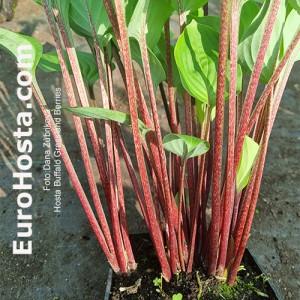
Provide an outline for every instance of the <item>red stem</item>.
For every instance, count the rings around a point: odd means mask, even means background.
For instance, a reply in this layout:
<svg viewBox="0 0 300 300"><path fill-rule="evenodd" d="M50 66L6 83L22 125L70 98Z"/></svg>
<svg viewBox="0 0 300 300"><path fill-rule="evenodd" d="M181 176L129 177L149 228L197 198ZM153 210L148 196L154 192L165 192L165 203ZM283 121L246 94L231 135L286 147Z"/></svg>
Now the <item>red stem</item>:
<svg viewBox="0 0 300 300"><path fill-rule="evenodd" d="M118 134L120 130L120 126L113 122L112 128L114 152L115 156L115 166L117 181L117 190L119 209L120 221L121 227L121 231L124 243L125 250L128 257L129 268L132 270L136 269L137 265L134 258L128 232L126 217L126 212L124 198L122 179L121 171L121 167L119 154L119 150L120 144L123 154L124 152L123 145L123 136ZM105 50L106 67L106 71L107 75L109 97L111 109L115 110L113 89L112 72L108 60L108 54ZM126 160L125 156L128 155L128 151L125 151L124 159ZM136 186L133 184L134 188Z"/></svg>
<svg viewBox="0 0 300 300"><path fill-rule="evenodd" d="M264 59L269 43L277 15L281 0L274 0L271 5L270 13L269 13L267 21L261 43L259 48L258 53L256 60L250 79L245 100L242 111L238 130L238 134L236 144L235 155L235 159L234 174L236 174L241 154L245 136L247 132L249 118L251 111L256 92L264 61Z"/></svg>
<svg viewBox="0 0 300 300"><path fill-rule="evenodd" d="M103 3L105 7L107 13L111 24L112 24L113 30L115 34L118 44L120 44L120 34L119 29L118 18L116 15L116 13L112 4L112 0L103 0Z"/></svg>
<svg viewBox="0 0 300 300"><path fill-rule="evenodd" d="M209 123L211 123L209 127L209 137L210 149L207 155L207 159L205 163L205 171L206 169L202 190L203 188L201 207L201 222L199 230L201 230L200 234L202 239L202 245L199 245L199 249L202 254L202 257L205 258L207 257L207 252L210 233L210 226L207 230L207 224L206 211L212 184L213 159L213 145L212 122Z"/></svg>
<svg viewBox="0 0 300 300"><path fill-rule="evenodd" d="M259 154L252 172L251 175L250 181L248 185L243 206L243 212L238 224L236 235L234 240L235 244L234 251L234 256L232 264L229 268L228 277L228 284L232 286L233 285L245 250L253 220L254 215L262 178L266 156L267 150L271 129L272 99L270 98L268 102L266 114L265 128Z"/></svg>
<svg viewBox="0 0 300 300"><path fill-rule="evenodd" d="M123 8L121 0L115 0L115 6L117 17L119 23L120 41L120 46L123 57L126 76L127 90L132 126L133 136L136 156L141 177L142 186L146 205L146 210L148 214L149 226L150 235L154 244L155 250L156 248L158 258L161 264L163 276L169 281L171 277L170 267L165 253L163 239L158 222L155 216L155 208L153 205L149 182L147 174L140 137L138 123L138 118L135 94L134 79L129 46Z"/></svg>
<svg viewBox="0 0 300 300"><path fill-rule="evenodd" d="M118 151L120 145L119 141L116 127L119 125L113 124L113 137L114 145L113 143L114 148L115 166L116 177L117 187L116 191L118 196L118 207L121 229L121 236L122 234L126 254L128 262L128 266L130 270L135 270L137 266L134 257L129 237L128 226L127 228L126 211L124 197L123 185L122 181L121 166L120 159Z"/></svg>
<svg viewBox="0 0 300 300"><path fill-rule="evenodd" d="M229 234L233 209L234 201L235 180L233 172L234 170L234 153L236 118L235 106L236 96L237 67L238 53L238 32L240 17L240 9L238 1L234 0L232 2L231 22L230 29L230 77L229 96L228 119L228 134L227 157L226 169L225 192L223 214L223 219L220 242L220 248L218 266L218 275L222 277L225 268L228 245Z"/></svg>
<svg viewBox="0 0 300 300"><path fill-rule="evenodd" d="M113 138L112 136L116 126L111 123L112 122L105 121L106 144L108 157L108 170L110 186L110 191L111 197L109 206L116 246L121 268L125 273L129 267L129 269L135 269L136 267L129 240L129 236L127 228L122 181L119 164L120 164L118 150L115 149L115 144L117 141L113 142ZM95 49L96 59L99 73L103 107L107 109L110 109L109 99L114 99L111 85L109 91L109 98L106 91L107 87L105 80L103 64L101 57L99 41L98 42L94 25L90 12L87 5L86 0L84 0L85 5L88 16L93 38ZM108 70L107 76L110 76L110 70ZM129 264L127 268L127 259Z"/></svg>
<svg viewBox="0 0 300 300"><path fill-rule="evenodd" d="M75 190L80 200L86 215L95 234L101 247L109 262L112 268L116 273L120 272L120 268L117 260L115 254L111 252L107 245L105 238L93 212L88 200L79 180L76 172L66 149L64 145L59 132L54 121L50 111L46 109L47 105L39 88L37 82L33 81L33 86L32 84L33 91L45 119L48 124L55 141L65 165Z"/></svg>
<svg viewBox="0 0 300 300"><path fill-rule="evenodd" d="M237 192L237 190L235 190L234 201L234 205L232 218L231 225L231 236L235 232L236 226L239 210L239 209L241 198L243 198L242 193L243 192Z"/></svg>
<svg viewBox="0 0 300 300"><path fill-rule="evenodd" d="M300 39L300 30L299 30L296 35L285 54L280 63L273 74L269 82L265 88L252 114L251 115L248 127L248 132L250 132L255 124L260 113L265 104L266 101L274 86L291 56L294 50L298 44Z"/></svg>
<svg viewBox="0 0 300 300"><path fill-rule="evenodd" d="M78 92L81 104L84 107L89 107L89 103L84 83L77 58L75 49L72 45L73 42L68 38L70 38L65 29L64 24L62 20L58 14L57 19L61 35L63 39L69 59L72 70L76 83L77 92ZM105 193L106 199L110 199L110 189L109 182L107 176L107 168L105 162L104 155L101 146L99 145L98 138L94 123L90 118L85 120L89 134L92 146L100 176L103 188Z"/></svg>
<svg viewBox="0 0 300 300"><path fill-rule="evenodd" d="M212 217L210 227L211 227L210 240L209 264L208 268L209 274L215 274L218 256L220 224L221 190L222 160L224 113L224 96L226 84L226 71L228 50L229 17L230 0L223 0L221 3L221 18L220 29L219 52L218 74L216 98L216 115L215 122L214 145L213 171L212 194Z"/></svg>
<svg viewBox="0 0 300 300"><path fill-rule="evenodd" d="M179 133L178 123L176 114L175 95L175 90L173 86L173 77L172 70L171 53L170 40L170 36L169 19L164 26L165 32L165 37L166 57L167 75L168 91L169 107L170 111L171 127L171 131L174 133Z"/></svg>
<svg viewBox="0 0 300 300"><path fill-rule="evenodd" d="M184 186L185 172L187 159L186 161L185 157L182 161L181 167L180 182L178 196L179 205L177 206L179 207L178 212L178 226L177 230L178 234L178 247L179 257L181 268L181 270L185 272L186 268L185 269L184 252L182 244L182 240L183 234L182 235L183 230L182 225L183 227L183 217L182 219L183 211L184 191Z"/></svg>
<svg viewBox="0 0 300 300"><path fill-rule="evenodd" d="M192 104L191 97L188 92L184 89L184 97L185 119L185 124L186 134L188 135L192 135ZM194 205L195 193L195 180L194 167L193 160L189 160L187 163L188 175L188 183L189 195L191 202L191 207L192 209ZM185 16L183 12L182 11L182 2L181 0L177 0L179 18L180 28L180 32L181 34L184 30L185 26Z"/></svg>
<svg viewBox="0 0 300 300"><path fill-rule="evenodd" d="M207 155L202 155L200 158L199 168L199 172L197 185L195 197L195 203L193 209L191 210L190 229L191 233L190 236L190 250L188 263L187 270L188 273L192 271L193 264L194 260L195 250L196 239L196 235L198 228L198 222L200 222L202 217L202 207L203 203L202 194L204 183L205 172L205 168L207 157ZM202 128L201 138L207 140L208 140L209 136L210 121L211 115L211 111L209 108L206 113L206 117L204 122ZM200 231L200 236L201 234L202 228ZM201 222L200 225L201 228ZM201 241L201 236L200 239Z"/></svg>
<svg viewBox="0 0 300 300"><path fill-rule="evenodd" d="M274 124L276 115L285 89L286 84L288 80L290 73L295 62L300 53L300 47L296 52L294 52L283 73L283 75L281 79L276 86L276 89L274 95L274 102L272 107L270 124L270 131L271 131Z"/></svg>
<svg viewBox="0 0 300 300"><path fill-rule="evenodd" d="M110 231L102 206L98 192L90 160L86 142L83 129L80 118L74 116L75 127L78 137L82 155L89 183L92 196L101 226L104 232L104 235L108 244L110 251L114 251L114 247L112 241ZM46 1L43 1L44 8L48 19L53 37L55 42L56 48L60 62L63 78L65 83L69 101L71 106L77 106L74 93L73 87L71 81L63 55L63 51L61 45L50 9L51 8L46 5Z"/></svg>
<svg viewBox="0 0 300 300"><path fill-rule="evenodd" d="M240 264L245 250L251 228L254 215L260 187L267 150L268 143L270 135L275 118L284 89L290 73L293 66L293 60L287 65L287 66L281 81L276 90L274 95L275 101L272 106L271 102L274 100L272 99L269 100L267 113L266 124L266 128L264 132L262 144L259 158L256 164L256 169L251 176L250 183L254 182L253 192L251 192L251 196L248 197L250 202L249 209L246 221L239 223L244 223L244 226L240 226L237 232L239 239L236 240L235 251L236 255L230 270L228 278L228 282L231 286L234 283L238 270Z"/></svg>
<svg viewBox="0 0 300 300"><path fill-rule="evenodd" d="M164 196L166 200L167 216L167 222L170 229L169 236L169 244L170 250L172 254L170 258L171 268L173 273L176 274L177 270L177 256L175 250L176 239L174 230L173 213L173 209L170 184L168 179L167 166L166 158L162 143L162 139L158 113L156 103L153 84L152 81L147 47L145 29L143 25L142 34L140 43L143 62L145 76L149 93L150 100L155 130L160 161L161 172L163 177L162 177Z"/></svg>
<svg viewBox="0 0 300 300"><path fill-rule="evenodd" d="M107 146L108 150L107 155L108 153L109 194L106 198L110 212L113 230L114 240L118 259L120 266L122 272L126 273L128 270L127 265L120 227L117 206L117 200L114 188L115 184L115 180L114 163L110 124L105 122ZM62 37L64 42L69 59L74 78L75 78L76 86L80 101L83 107L89 107L89 103L84 83L77 58L75 49L72 45L73 43L66 31L62 20L58 14L57 19ZM99 145L96 129L93 120L89 119L85 119L95 157L97 162L100 164L105 163L101 159L101 149ZM105 106L105 97L103 100Z"/></svg>

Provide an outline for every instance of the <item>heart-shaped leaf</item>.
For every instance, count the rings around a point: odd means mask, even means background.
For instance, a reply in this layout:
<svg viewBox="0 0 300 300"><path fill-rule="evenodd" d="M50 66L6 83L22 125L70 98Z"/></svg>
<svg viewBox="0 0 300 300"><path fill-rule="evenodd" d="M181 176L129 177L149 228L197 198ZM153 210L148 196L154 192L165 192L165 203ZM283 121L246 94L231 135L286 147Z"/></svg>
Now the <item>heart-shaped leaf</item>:
<svg viewBox="0 0 300 300"><path fill-rule="evenodd" d="M174 294L172 297L172 300L182 300L183 299L183 295L180 293L176 293L178 294Z"/></svg>
<svg viewBox="0 0 300 300"><path fill-rule="evenodd" d="M208 142L199 138L192 136L185 135L179 134L167 134L163 139L163 145L164 149L183 158L187 159L201 155L207 152L208 151L210 146Z"/></svg>
<svg viewBox="0 0 300 300"><path fill-rule="evenodd" d="M131 126L131 119L130 115L119 111L106 109L97 107L62 107L62 109L72 112L73 114L78 116L82 118L89 118L100 119L109 121L113 121L118 123L126 125ZM141 120L138 120L139 129L142 136L145 138L146 134L152 130L146 126Z"/></svg>
<svg viewBox="0 0 300 300"><path fill-rule="evenodd" d="M254 140L247 136L246 135L244 142L237 172L236 185L238 191L240 192L248 183L250 176L252 167L253 167L259 148L259 146Z"/></svg>

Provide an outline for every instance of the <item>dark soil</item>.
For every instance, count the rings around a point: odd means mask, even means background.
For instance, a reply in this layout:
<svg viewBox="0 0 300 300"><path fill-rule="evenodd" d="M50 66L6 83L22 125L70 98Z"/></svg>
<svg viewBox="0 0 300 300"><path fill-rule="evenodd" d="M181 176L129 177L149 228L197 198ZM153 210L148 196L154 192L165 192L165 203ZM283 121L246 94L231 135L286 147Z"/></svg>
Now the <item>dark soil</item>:
<svg viewBox="0 0 300 300"><path fill-rule="evenodd" d="M209 278L205 275L205 271L203 268L195 269L191 274L180 273L176 276L168 283L161 278L160 267L154 251L149 237L146 233L142 235L132 235L131 238L133 249L136 255L136 259L138 263L138 270L127 276L126 275L120 276L114 275L112 284L111 299L116 300L128 299L133 300L155 299L159 300L172 299L172 296L181 293L184 299L197 299L199 294L202 300L235 299L254 300L265 299L262 294L270 295L268 299L277 299L267 282L266 276L260 272L259 268L253 264L253 260L249 253L244 257L243 264L245 270L240 271L236 283L232 288L213 277ZM162 285L154 284L154 280L162 280Z"/></svg>

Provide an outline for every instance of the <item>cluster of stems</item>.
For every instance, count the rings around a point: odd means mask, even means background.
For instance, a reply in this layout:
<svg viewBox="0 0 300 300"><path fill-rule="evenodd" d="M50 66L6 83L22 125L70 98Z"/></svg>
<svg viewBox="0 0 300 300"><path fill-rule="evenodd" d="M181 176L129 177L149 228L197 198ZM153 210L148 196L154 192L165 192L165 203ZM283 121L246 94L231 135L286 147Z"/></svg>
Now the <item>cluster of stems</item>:
<svg viewBox="0 0 300 300"><path fill-rule="evenodd" d="M82 121L78 116L74 116L74 122L94 208L94 210L81 184L68 153L37 83L33 83L34 93L59 147L68 172L95 234L113 270L117 273L129 273L137 267L131 247L128 230L123 185L123 176L129 176L144 219L153 242L164 278L168 281L179 270L189 272L200 263L206 266L209 274L221 276L228 273L227 282L233 284L248 240L261 182L269 137L287 79L293 64L294 50L300 38L297 34L254 107L254 102L265 55L281 0L273 0L256 61L245 95L236 93L236 86L239 15L242 0L221 0L221 6L219 54L216 109L216 118L211 122L212 108L206 105L204 122L200 125L196 116L195 100L185 91L183 105L178 103L173 83L169 19L164 26L166 56L167 84L160 83L159 87L161 98L157 97L151 74L146 40L145 19L142 26L139 43L143 65L145 88L137 74L136 66L131 59L130 46L122 0L103 0L114 32L115 42L112 48L113 58L123 79L128 101L134 146L134 157L130 156L120 125L114 122L85 119L86 127L97 166L97 173L93 169ZM54 40L60 63L70 106L92 106L79 66L74 44L68 23L64 18L59 4L54 6L53 1L43 0L43 4ZM184 159L164 151L157 100L163 100L170 131L199 137L210 142L210 151L199 157ZM96 59L100 79L101 101L97 98L97 106L114 110L113 75L108 50L100 44L86 0L84 1L93 38L89 45ZM251 136L259 145L259 151L247 186L239 193L236 188L236 175L244 141L246 135ZM226 69L230 56L230 76L229 101L225 105ZM99 179L103 188L110 218L104 214L103 203L96 184ZM144 138L139 131L139 118L152 130ZM180 31L185 28L185 16L180 11L181 4L178 0ZM65 53L70 63L74 80L68 70ZM121 168L121 159L125 162L127 174ZM208 206L211 206L211 216L207 216ZM225 145L223 136L227 136ZM228 119L225 123L225 114Z"/></svg>

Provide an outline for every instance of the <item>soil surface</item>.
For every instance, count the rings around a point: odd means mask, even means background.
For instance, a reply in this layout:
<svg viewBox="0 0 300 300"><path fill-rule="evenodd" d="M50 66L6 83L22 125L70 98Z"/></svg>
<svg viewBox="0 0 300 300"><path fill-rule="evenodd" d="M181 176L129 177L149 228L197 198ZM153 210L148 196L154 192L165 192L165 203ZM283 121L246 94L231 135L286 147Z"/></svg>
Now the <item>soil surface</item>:
<svg viewBox="0 0 300 300"><path fill-rule="evenodd" d="M138 263L138 269L128 276L113 276L111 296L111 300L144 300L151 299L164 300L179 299L175 296L188 300L200 299L205 300L229 300L233 299L256 300L265 299L266 295L271 300L277 300L276 294L271 288L265 280L266 279L256 264L248 251L242 262L244 269L238 273L238 278L235 284L232 288L225 284L214 278L208 278L204 268L200 266L188 274L182 272L173 277L167 284L161 276L160 266L148 234L137 234L130 237L133 250L136 254L136 260Z"/></svg>
<svg viewBox="0 0 300 300"><path fill-rule="evenodd" d="M63 167L62 172L62 201L60 213L54 212L54 189L43 191L44 179L45 146L43 148L44 122L39 109L33 102L34 120L32 140L33 146L32 190L33 202L31 209L33 221L33 255L24 256L12 255L12 243L17 234L17 199L18 191L12 189L13 181L12 173L16 170L17 157L16 142L13 132L17 130L16 115L24 109L16 95L16 84L17 68L13 60L0 49L0 167L1 173L0 196L0 250L1 254L0 265L0 299L10 300L21 299L103 299L108 266L79 202ZM299 208L300 190L299 180L300 176L300 104L299 100L300 86L300 65L296 64L288 82L278 114L269 145L269 149L255 221L249 243L249 247L265 270L278 287L284 299L300 299L300 260L299 256L300 244L300 212ZM45 51L54 50L53 41L42 9L30 0L20 0L13 21L0 24L0 26L35 37L43 43ZM130 233L144 232L145 227L132 191L129 180L125 179L125 191ZM86 178L82 170L81 157L73 137L70 133L72 126L72 117L67 113L62 131L67 148L75 161L75 166L82 181L83 186L87 186ZM54 88L63 86L61 78L58 74L37 73L38 80L48 100L54 99ZM119 92L117 97L119 109L125 111L125 106L122 101L124 95ZM81 46L81 38L76 40ZM160 118L165 119L163 113Z"/></svg>

